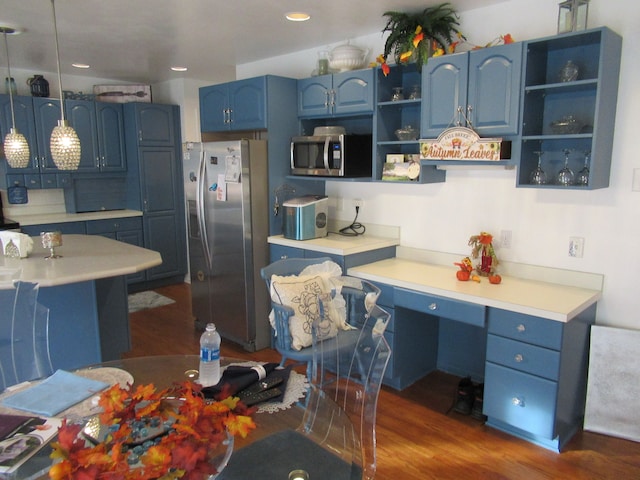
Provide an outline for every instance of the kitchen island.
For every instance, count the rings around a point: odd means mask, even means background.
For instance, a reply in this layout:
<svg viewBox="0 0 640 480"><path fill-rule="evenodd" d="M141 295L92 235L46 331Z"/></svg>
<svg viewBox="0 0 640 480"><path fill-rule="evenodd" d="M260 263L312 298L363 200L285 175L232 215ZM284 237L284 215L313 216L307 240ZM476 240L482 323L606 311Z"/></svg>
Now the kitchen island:
<svg viewBox="0 0 640 480"><path fill-rule="evenodd" d="M86 365L120 358L121 354L130 349L127 288L125 276L162 264L160 253L100 236L68 234L63 236L63 245L55 250L62 258L45 259L49 252L41 246L40 237L33 237L34 248L27 258L18 259L0 256L0 273L4 284L10 281L21 281L38 283L40 287L38 301L50 311L49 330L52 361L54 368L73 369Z"/></svg>

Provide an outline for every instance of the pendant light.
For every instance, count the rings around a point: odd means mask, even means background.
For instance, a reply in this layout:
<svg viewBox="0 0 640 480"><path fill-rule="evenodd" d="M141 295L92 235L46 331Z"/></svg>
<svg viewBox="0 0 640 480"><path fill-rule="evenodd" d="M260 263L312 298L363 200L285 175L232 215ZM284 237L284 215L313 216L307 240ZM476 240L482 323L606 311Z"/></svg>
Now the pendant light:
<svg viewBox="0 0 640 480"><path fill-rule="evenodd" d="M53 130L51 135L50 146L53 162L59 170L77 170L80 162L81 154L81 148L80 141L74 129L69 125L65 118L63 92L62 86L57 26L55 7L55 0L51 0L53 14L58 80L60 92L60 102L61 118L58 122L58 124Z"/></svg>
<svg viewBox="0 0 640 480"><path fill-rule="evenodd" d="M15 168L24 168L28 167L30 159L30 150L26 138L15 128L15 116L13 100L13 94L11 86L9 86L9 95L12 125L4 140L4 153L10 167ZM15 29L10 27L0 26L0 30L3 34L7 59L7 72L9 81L11 81L11 75L7 35L20 33Z"/></svg>

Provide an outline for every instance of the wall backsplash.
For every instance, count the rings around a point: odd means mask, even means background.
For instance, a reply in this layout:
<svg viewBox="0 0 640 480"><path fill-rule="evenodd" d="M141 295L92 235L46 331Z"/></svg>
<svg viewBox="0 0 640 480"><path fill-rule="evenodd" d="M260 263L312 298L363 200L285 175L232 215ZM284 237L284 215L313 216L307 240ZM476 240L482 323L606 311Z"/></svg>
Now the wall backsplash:
<svg viewBox="0 0 640 480"><path fill-rule="evenodd" d="M43 214L52 213L65 213L65 203L64 194L62 189L33 189L28 191L29 203L16 205L9 204L6 190L0 190L2 197L3 213L6 218L13 218L18 216Z"/></svg>

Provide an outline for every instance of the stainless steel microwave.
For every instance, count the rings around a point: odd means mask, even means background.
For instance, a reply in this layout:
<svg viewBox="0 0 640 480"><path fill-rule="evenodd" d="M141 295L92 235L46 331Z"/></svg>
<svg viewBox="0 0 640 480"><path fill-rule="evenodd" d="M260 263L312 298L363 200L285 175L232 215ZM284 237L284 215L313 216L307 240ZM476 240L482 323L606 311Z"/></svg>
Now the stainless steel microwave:
<svg viewBox="0 0 640 480"><path fill-rule="evenodd" d="M372 177L372 135L342 134L338 135L300 136L293 137L291 143L291 171L292 175L311 176L350 177Z"/></svg>

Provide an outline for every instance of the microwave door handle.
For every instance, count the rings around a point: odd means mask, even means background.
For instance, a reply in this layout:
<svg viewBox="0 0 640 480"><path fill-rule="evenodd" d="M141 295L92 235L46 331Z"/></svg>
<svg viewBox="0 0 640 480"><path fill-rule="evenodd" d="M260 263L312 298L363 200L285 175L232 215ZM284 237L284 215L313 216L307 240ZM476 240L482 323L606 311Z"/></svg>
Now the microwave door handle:
<svg viewBox="0 0 640 480"><path fill-rule="evenodd" d="M203 150L200 160L199 171L199 176L197 185L196 204L198 224L200 232L200 238L206 263L210 271L212 267L211 256L208 239L208 233L207 228L205 202L206 182L206 151Z"/></svg>
<svg viewBox="0 0 640 480"><path fill-rule="evenodd" d="M329 147L331 138L328 135L325 139L324 152L323 158L324 162L325 170L326 168L327 174L330 170L329 163Z"/></svg>

